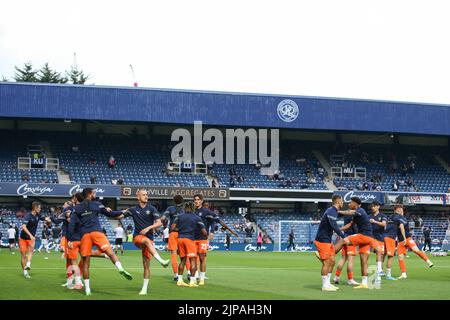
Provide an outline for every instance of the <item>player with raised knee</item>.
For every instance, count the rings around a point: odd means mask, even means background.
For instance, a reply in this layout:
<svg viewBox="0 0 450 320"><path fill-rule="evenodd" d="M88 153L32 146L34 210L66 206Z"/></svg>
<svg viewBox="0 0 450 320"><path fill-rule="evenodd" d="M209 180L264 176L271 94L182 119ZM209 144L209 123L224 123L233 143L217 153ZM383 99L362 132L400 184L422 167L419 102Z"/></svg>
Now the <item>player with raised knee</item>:
<svg viewBox="0 0 450 320"><path fill-rule="evenodd" d="M399 264L401 271L401 276L397 279L407 279L405 260L405 256L407 252L408 248L412 251L428 264L430 268L434 265L423 251L420 250L413 239L409 229L409 225L408 220L404 215L404 209L403 204L396 204L394 207L394 212L399 215L398 234L397 232L398 242L398 247L397 249Z"/></svg>
<svg viewBox="0 0 450 320"><path fill-rule="evenodd" d="M340 284L340 275L345 264L347 261L347 285L359 285L359 283L354 280L353 276L354 262L354 258L356 255L356 247L352 245L344 245L342 252L342 257L337 266L334 279L334 284ZM357 229L356 225L352 223L352 216L344 216L344 225L341 229L346 237L357 233Z"/></svg>
<svg viewBox="0 0 450 320"><path fill-rule="evenodd" d="M82 257L83 269L83 273L85 292L87 296L91 296L89 271L90 263L90 257L92 253L92 246L95 245L98 249L107 254L122 276L123 276L128 280L132 280L132 276L123 268L121 263L116 255L115 255L109 242L102 230L98 215L102 214L113 217L118 217L122 215L122 211L113 211L109 208L105 208L100 202L95 201L95 191L91 188L85 188L82 193L84 200L79 204L75 206L74 211L80 224L80 232L82 236L81 240L80 249ZM70 221L71 225L75 219L71 219Z"/></svg>
<svg viewBox="0 0 450 320"><path fill-rule="evenodd" d="M380 261L381 253L381 249L379 244L373 237L373 232L369 217L366 212L361 206L362 200L357 197L352 197L349 206L350 210L344 211L339 211L340 214L345 215L349 215L353 217L352 223L355 223L358 229L358 233L349 236L339 241L336 245L335 252L336 254L346 245L350 244L359 247L362 279L361 285L353 287L356 289L368 289L368 261L371 247L377 254L377 261ZM381 281L379 274L376 278L377 283Z"/></svg>
<svg viewBox="0 0 450 320"><path fill-rule="evenodd" d="M138 295L145 295L147 294L150 275L150 262L153 256L165 269L171 261L162 259L161 257L154 247L154 235L153 230L161 227L162 223L159 215L155 207L148 202L149 197L147 191L143 189L139 189L136 194L138 203L135 207L129 208L123 211L123 216L119 216L119 218L131 216L133 219L135 227L133 237L133 241L136 246L142 250L142 255L144 274L143 286Z"/></svg>
<svg viewBox="0 0 450 320"><path fill-rule="evenodd" d="M81 273L83 269L83 260L81 256L79 262L77 260L80 253L81 241L81 230L80 221L74 211L75 206L83 201L82 193L76 193L72 199L70 206L65 208L65 213L67 218L68 226L66 234L67 241L66 256L70 261L70 265L67 269L68 278L65 286L69 289L76 289L78 290L83 288L83 284L81 280ZM92 250L91 257L109 258L106 254L96 250ZM73 219L72 223L69 222Z"/></svg>

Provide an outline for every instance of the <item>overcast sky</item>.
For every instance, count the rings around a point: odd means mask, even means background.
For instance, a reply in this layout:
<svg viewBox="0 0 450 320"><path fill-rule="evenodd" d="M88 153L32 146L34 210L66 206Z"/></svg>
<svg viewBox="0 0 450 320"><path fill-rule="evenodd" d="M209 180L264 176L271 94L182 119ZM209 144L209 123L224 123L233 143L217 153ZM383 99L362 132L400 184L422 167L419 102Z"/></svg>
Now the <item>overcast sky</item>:
<svg viewBox="0 0 450 320"><path fill-rule="evenodd" d="M443 103L450 104L450 4L448 0L437 1L395 0L265 1L261 0L151 1L85 1L16 0L2 2L0 6L0 76L12 77L15 66L31 60L38 68L47 61L58 70L68 69L73 62L73 53L76 52L78 65L92 76L88 83L107 85L132 86L133 81L129 65L133 64L139 86L147 87L324 96Z"/></svg>

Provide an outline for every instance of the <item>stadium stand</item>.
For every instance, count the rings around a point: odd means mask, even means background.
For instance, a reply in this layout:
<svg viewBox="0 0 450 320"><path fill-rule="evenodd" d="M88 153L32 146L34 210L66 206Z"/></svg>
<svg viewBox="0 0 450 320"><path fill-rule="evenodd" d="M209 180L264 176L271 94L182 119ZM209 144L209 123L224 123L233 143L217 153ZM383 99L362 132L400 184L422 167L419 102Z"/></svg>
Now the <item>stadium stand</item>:
<svg viewBox="0 0 450 320"><path fill-rule="evenodd" d="M439 154L439 150L424 147L415 149L414 153L400 146L395 147L395 152L390 152L388 148L377 147L365 148L353 148L348 146L341 149L348 150L342 154L328 153L330 159L337 155L341 157L341 161L332 163L334 166L341 167L366 168L366 178L359 178L345 177L333 179L336 186L341 189L348 190L368 190L391 191L397 191L443 192L447 192L450 185L450 175L436 160L432 155Z"/></svg>
<svg viewBox="0 0 450 320"><path fill-rule="evenodd" d="M23 132L19 135L11 137L11 132L3 131L0 135L4 142L0 156L0 182L58 183L58 176L55 170L33 169L17 169L17 157L27 156L27 145L36 144L44 140L49 142L49 147L54 157L59 159L60 168L69 174L72 183L112 184L178 186L183 187L210 187L205 174L168 173L166 167L170 157L169 147L155 141L151 143L143 141L135 141L127 136L106 136L95 140L93 135L83 139L81 134L63 133L56 135L51 132L41 132L37 137ZM436 160L433 155L439 154L439 150L419 146L412 152L404 146L397 146L394 153L388 148L371 145L363 147L342 146L336 151L331 148L321 149L322 153L331 160L336 160L336 154L341 161L330 161L332 166L347 167L363 167L366 171L366 178L334 177L333 181L338 190L420 191L425 192L448 192L450 184L450 175ZM323 180L331 174L323 169L319 172L320 163L312 153L313 147L307 144L300 150L285 147L281 153L280 170L272 176L261 175L256 165L244 164L231 165L219 164L210 167L209 174L216 177L221 187L282 189L300 189L321 190L328 189ZM108 160L112 155L117 163L113 168L108 167ZM68 139L75 143L67 143Z"/></svg>
<svg viewBox="0 0 450 320"><path fill-rule="evenodd" d="M5 142L0 155L0 182L35 182L58 183L58 177L55 170L32 169L26 170L17 168L17 158L27 155L27 145L43 140L48 141L53 156L59 159L60 168L68 173L72 182L87 184L91 183L102 184L122 183L132 185L152 185L194 187L209 187L209 182L204 174L172 173L166 171L167 163L171 160L169 147L154 141L136 141L126 135L106 136L96 139L97 135L87 137L80 134L41 132L38 138L22 132L20 136L11 137L9 132L4 132L0 135ZM450 185L450 174L432 157L439 151L416 147L414 155L400 146L395 148L395 153L390 152L388 148L371 146L366 148L344 146L338 150L347 150L341 154L329 149L322 149L323 154L332 160L334 155L340 156L341 162L330 162L332 166L347 167L362 167L366 169L366 178L334 177L333 181L337 188L343 190L378 190L382 191L393 190L394 182L399 191L447 192ZM281 149L280 170L272 176L261 175L259 167L249 164L240 164L234 165L216 164L211 167L209 173L217 179L220 187L323 190L328 188L323 182L330 174L322 166L312 153L313 147L305 144L300 150L286 147ZM108 165L108 160L112 155L117 163L111 169ZM407 169L403 172L404 164Z"/></svg>

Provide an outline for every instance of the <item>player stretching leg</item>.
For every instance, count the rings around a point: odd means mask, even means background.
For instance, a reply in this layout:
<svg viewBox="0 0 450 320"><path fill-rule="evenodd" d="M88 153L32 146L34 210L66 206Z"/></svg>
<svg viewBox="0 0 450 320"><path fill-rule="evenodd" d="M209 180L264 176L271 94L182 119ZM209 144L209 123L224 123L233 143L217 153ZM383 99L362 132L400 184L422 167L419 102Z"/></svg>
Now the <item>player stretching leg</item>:
<svg viewBox="0 0 450 320"><path fill-rule="evenodd" d="M83 275L86 295L91 296L89 272L90 262L90 257L92 253L92 246L94 245L103 252L106 253L118 270L120 274L128 280L132 280L132 276L123 268L121 263L116 255L115 255L109 242L105 235L103 234L98 215L102 214L113 217L117 217L122 215L122 211L113 211L109 208L105 208L102 204L94 200L95 198L95 191L91 188L85 188L83 191L83 202L74 207L74 211L80 224L80 232L82 236L80 245L83 267ZM71 219L70 221L71 225L75 219Z"/></svg>
<svg viewBox="0 0 450 320"><path fill-rule="evenodd" d="M35 235L37 230L38 224L40 220L44 220L48 223L50 223L50 218L41 216L40 217L41 205L39 202L33 202L31 212L26 214L23 221L22 230L20 234L19 243L20 250L21 256L21 263L23 274L25 278L31 278L28 272L31 268L31 262L33 254L35 243Z"/></svg>
<svg viewBox="0 0 450 320"><path fill-rule="evenodd" d="M342 252L342 257L338 264L335 275L334 280L334 284L339 284L340 280L340 275L345 264L348 260L347 269L347 285L358 285L360 284L353 279L354 258L356 254L356 247L352 245L344 245ZM352 222L352 216L344 216L344 225L341 229L346 237L357 233L357 228Z"/></svg>
<svg viewBox="0 0 450 320"><path fill-rule="evenodd" d="M83 285L81 279L81 272L83 269L83 262L82 257L77 265L77 257L80 252L81 242L81 231L80 222L77 216L74 212L74 207L83 201L83 197L81 193L76 193L71 208L64 211L66 215L68 224L66 235L67 241L66 256L70 261L70 265L67 270L69 276L65 286L69 289L82 289ZM110 258L106 254L99 251L93 250L90 257ZM73 283L73 276L75 279L75 283ZM74 220L70 223L71 219Z"/></svg>
<svg viewBox="0 0 450 320"><path fill-rule="evenodd" d="M195 213L201 218L205 226L207 232L207 236L201 234L198 229L195 238L196 244L200 262L199 285L204 285L205 281L206 273L206 258L209 247L209 240L213 240L214 234L215 224L218 223L222 225L223 229L227 230L239 239L239 237L237 233L231 229L220 219L216 213L207 208L203 207L203 196L200 194L195 194L194 199Z"/></svg>
<svg viewBox="0 0 450 320"><path fill-rule="evenodd" d="M321 261L322 265L321 271L322 281L322 291L335 291L339 288L331 284L330 281L335 262L335 252L332 240L333 231L342 238L347 239L343 233L339 228L337 224L337 220L339 215L338 210L342 209L343 205L343 201L342 197L338 195L334 195L332 198L332 206L325 211L320 222L314 243L318 251L318 257Z"/></svg>
<svg viewBox="0 0 450 320"><path fill-rule="evenodd" d="M168 207L161 218L162 221L167 221L168 226L169 230L169 236L168 243L167 247L171 254L171 258L172 268L174 275L174 280L176 281L178 280L177 276L178 272L178 262L177 258L178 254L178 232L171 230L171 226L175 220L178 215L183 212L183 204L184 198L180 195L176 195L172 198L175 204L176 205Z"/></svg>
<svg viewBox="0 0 450 320"><path fill-rule="evenodd" d="M350 211L339 211L340 214L353 216L353 221L351 222L357 225L358 233L341 240L337 243L335 251L336 255L346 244L351 244L359 247L361 266L362 281L361 285L354 287L356 289L368 289L368 260L370 253L370 247L377 253L377 261L380 261L381 253L381 249L377 241L373 237L372 227L368 216L365 210L361 206L361 200L357 197L352 197L349 205ZM380 283L381 277L377 275L376 281Z"/></svg>
<svg viewBox="0 0 450 320"><path fill-rule="evenodd" d="M207 232L204 224L199 216L193 213L194 209L194 205L191 201L184 205L184 213L178 215L171 227L172 230L177 230L178 234L178 245L181 261L178 268L177 282L177 286L182 286L197 287L195 275L197 267L196 257L197 259L197 247L195 243L195 238L196 234L200 234L207 238ZM190 259L190 283L186 284L183 280L183 272L187 259Z"/></svg>
<svg viewBox="0 0 450 320"><path fill-rule="evenodd" d="M143 286L139 294L142 295L146 295L148 290L148 286L150 275L150 263L152 256L165 268L169 265L170 261L162 259L154 247L154 235L152 231L162 226L160 218L155 207L148 203L148 195L147 191L143 189L139 189L137 192L138 205L132 208L127 209L123 211L123 215L118 218L132 216L135 225L133 239L135 245L142 250L142 255L144 271L144 275Z"/></svg>
<svg viewBox="0 0 450 320"><path fill-rule="evenodd" d="M372 225L372 229L374 238L378 243L378 245L381 251L381 255L377 255L377 271L380 276L384 276L383 268L382 267L385 254L384 245L385 232L385 228L387 223L387 218L384 214L379 212L381 204L376 201L372 201L371 207L372 215L368 217L371 219L369 220Z"/></svg>
<svg viewBox="0 0 450 320"><path fill-rule="evenodd" d="M426 254L422 250L421 252L413 239L412 239L409 227L408 219L404 215L403 204L396 204L394 207L394 212L400 216L399 220L398 241L398 257L400 268L402 272L401 276L397 279L407 279L405 260L404 259L408 248L411 250L427 263L430 268L433 267L433 263L429 259Z"/></svg>

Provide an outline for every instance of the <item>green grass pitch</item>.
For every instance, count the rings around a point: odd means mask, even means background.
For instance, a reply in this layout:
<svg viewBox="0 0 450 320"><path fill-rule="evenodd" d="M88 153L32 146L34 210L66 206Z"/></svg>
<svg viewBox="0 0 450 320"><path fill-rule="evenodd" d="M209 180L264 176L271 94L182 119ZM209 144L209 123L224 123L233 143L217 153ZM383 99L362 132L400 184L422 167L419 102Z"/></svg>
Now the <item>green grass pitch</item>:
<svg viewBox="0 0 450 320"><path fill-rule="evenodd" d="M135 278L130 282L121 277L108 259L92 258L91 267L91 297L85 297L82 291L68 290L60 285L65 282L65 264L59 253L35 253L32 262L31 279L25 279L20 269L20 254L10 255L7 249L0 249L0 299L125 299L207 299L382 299L450 299L450 257L433 257L435 266L431 269L411 252L407 261L408 280L390 281L383 280L379 290L358 290L341 283L339 292L321 292L321 279L319 273L320 263L311 253L243 252L209 252L208 257L208 265L206 286L197 288L177 287L172 279L171 267L164 269L153 260L151 266L152 274L149 287L149 294L142 297L138 295L142 282L142 263L139 251L127 251L120 258L124 266ZM399 275L398 263L395 257L393 272L395 276ZM359 258L355 270L355 279L359 282ZM344 272L340 279L347 280ZM373 255L369 263L375 264ZM161 253L165 258L170 256L166 253Z"/></svg>

